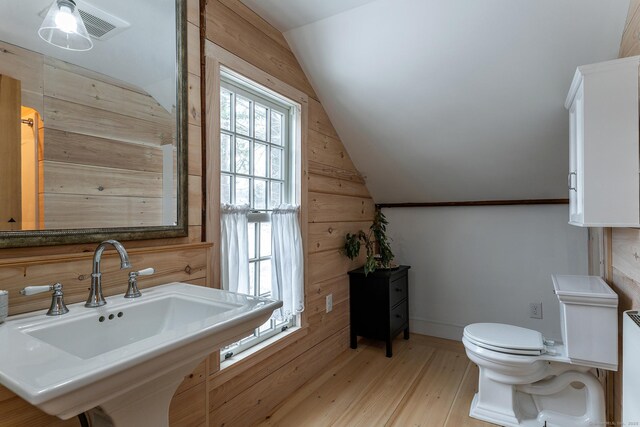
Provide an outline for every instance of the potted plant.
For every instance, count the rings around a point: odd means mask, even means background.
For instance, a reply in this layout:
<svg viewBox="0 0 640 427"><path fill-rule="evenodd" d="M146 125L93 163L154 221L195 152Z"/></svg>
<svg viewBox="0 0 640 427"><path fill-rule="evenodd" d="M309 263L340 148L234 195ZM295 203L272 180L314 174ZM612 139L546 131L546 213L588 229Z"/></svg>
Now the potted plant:
<svg viewBox="0 0 640 427"><path fill-rule="evenodd" d="M392 268L391 263L394 257L390 247L386 233L386 226L388 222L381 210L376 210L373 222L369 229L368 234L361 230L354 234L347 233L344 247L345 253L351 260L357 258L360 252L361 245L364 243L366 250L366 260L364 266L364 270L365 276L379 268L386 269ZM379 254L375 254L375 246L377 242Z"/></svg>

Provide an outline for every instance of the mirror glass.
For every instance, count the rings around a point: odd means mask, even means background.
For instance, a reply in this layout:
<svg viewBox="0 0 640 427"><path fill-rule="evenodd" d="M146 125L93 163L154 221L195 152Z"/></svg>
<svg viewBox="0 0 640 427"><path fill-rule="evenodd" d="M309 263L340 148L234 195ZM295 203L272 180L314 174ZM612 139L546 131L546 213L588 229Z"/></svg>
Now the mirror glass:
<svg viewBox="0 0 640 427"><path fill-rule="evenodd" d="M131 232L130 238L145 238L184 234L186 226L184 199L186 150L182 139L185 134L184 60L183 13L182 0L74 0L0 0L0 237L36 236L71 234L76 236L74 241L90 241L92 233ZM51 42L68 46L53 45L38 34L40 29L51 8L63 12L52 21L62 31L57 38L49 36ZM70 50L68 41L82 31L86 27L90 50ZM144 235L145 230L157 232Z"/></svg>

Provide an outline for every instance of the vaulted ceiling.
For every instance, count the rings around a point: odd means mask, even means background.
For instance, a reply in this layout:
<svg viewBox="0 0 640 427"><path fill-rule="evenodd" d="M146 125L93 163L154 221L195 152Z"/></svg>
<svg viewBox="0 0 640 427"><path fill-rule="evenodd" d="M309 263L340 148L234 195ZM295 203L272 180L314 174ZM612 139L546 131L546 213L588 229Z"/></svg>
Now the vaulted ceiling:
<svg viewBox="0 0 640 427"><path fill-rule="evenodd" d="M348 0L314 1L284 0L241 0L282 31L311 82L358 169L367 177L367 185L376 202L423 202L511 199L566 198L566 178L568 167L568 116L563 106L576 66L617 58L630 0L444 0Z"/></svg>

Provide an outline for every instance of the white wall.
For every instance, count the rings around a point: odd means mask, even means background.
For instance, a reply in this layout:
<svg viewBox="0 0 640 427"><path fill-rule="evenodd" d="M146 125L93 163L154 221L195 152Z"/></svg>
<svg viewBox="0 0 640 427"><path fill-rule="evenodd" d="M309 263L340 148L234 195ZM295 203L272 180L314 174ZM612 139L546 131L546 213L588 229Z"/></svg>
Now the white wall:
<svg viewBox="0 0 640 427"><path fill-rule="evenodd" d="M477 322L501 322L538 330L550 339L560 339L559 308L553 289L551 274L587 274L588 230L568 225L568 207L564 205L535 205L527 206L413 208L385 208L383 212L389 220L388 228L397 262L411 266L409 273L411 327L413 332L452 339L460 339L465 325ZM543 319L530 319L528 310L530 302L543 302Z"/></svg>

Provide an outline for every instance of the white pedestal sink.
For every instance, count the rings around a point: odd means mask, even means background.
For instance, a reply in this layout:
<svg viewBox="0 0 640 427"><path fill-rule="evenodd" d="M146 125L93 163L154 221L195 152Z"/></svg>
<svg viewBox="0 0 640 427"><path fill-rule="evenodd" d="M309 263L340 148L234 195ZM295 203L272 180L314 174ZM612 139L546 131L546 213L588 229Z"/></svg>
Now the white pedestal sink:
<svg viewBox="0 0 640 427"><path fill-rule="evenodd" d="M69 306L69 313L56 317L30 314L10 317L0 327L0 383L47 413L65 419L93 409L94 426L111 425L118 427L167 426L170 400L181 381L209 354L227 344L248 335L271 316L273 311L281 306L282 302L180 283L172 283L147 290L138 299L125 299L121 296L107 297L107 305L97 308L87 308L81 303ZM106 415L103 425L101 413Z"/></svg>

